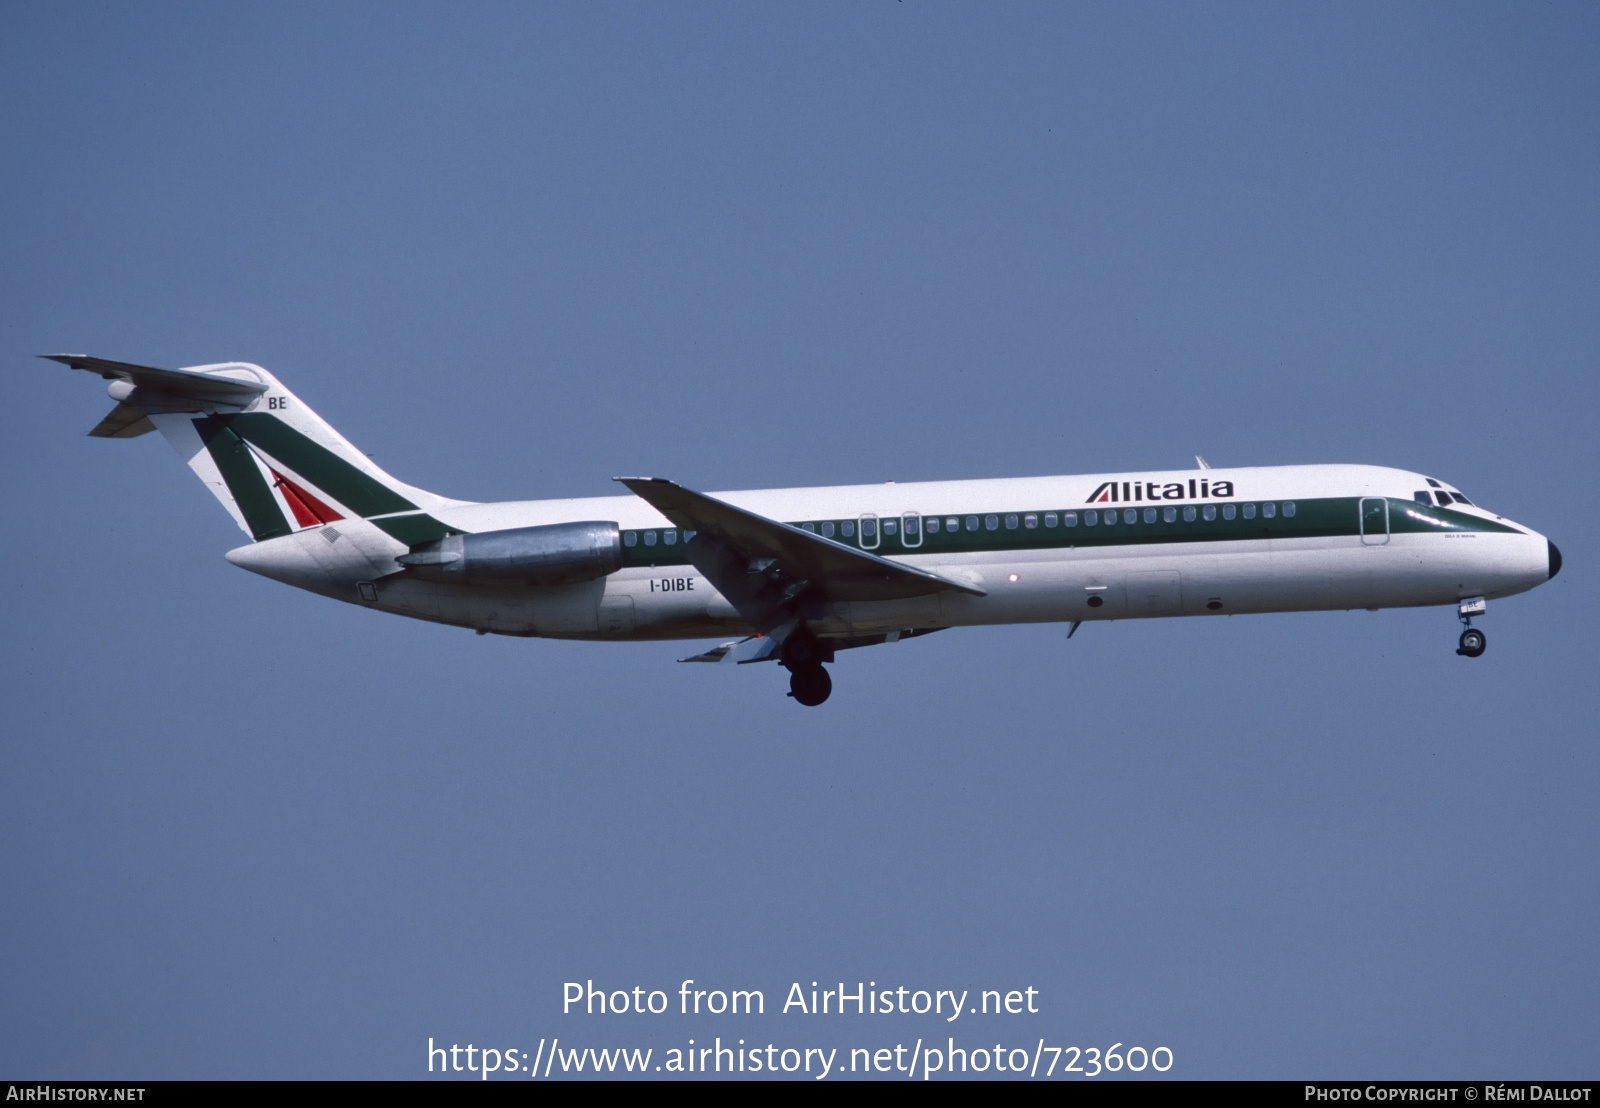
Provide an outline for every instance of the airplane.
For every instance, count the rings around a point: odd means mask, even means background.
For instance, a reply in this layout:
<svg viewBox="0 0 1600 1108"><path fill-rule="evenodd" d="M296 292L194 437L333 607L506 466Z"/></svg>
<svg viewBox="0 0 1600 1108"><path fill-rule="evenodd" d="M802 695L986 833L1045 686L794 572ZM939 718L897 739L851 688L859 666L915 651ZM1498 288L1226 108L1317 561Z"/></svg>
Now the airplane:
<svg viewBox="0 0 1600 1108"><path fill-rule="evenodd" d="M1452 485L1418 473L1369 465L1314 465L1213 469L1197 456L1194 470L753 490L705 494L657 477L618 477L630 496L481 503L446 498L402 483L383 471L260 366L235 361L172 370L62 353L43 357L105 378L115 406L89 435L129 439L158 429L253 541L225 554L235 566L321 595L390 613L502 635L608 641L734 637L683 661L737 664L774 660L790 672L790 696L803 706L821 705L832 692L828 665L840 650L899 641L956 626L1068 622L1068 639L1087 621L1454 604L1463 627L1456 654L1482 656L1487 637L1471 623L1492 600L1528 591L1559 573L1561 553L1548 538L1476 505Z"/></svg>

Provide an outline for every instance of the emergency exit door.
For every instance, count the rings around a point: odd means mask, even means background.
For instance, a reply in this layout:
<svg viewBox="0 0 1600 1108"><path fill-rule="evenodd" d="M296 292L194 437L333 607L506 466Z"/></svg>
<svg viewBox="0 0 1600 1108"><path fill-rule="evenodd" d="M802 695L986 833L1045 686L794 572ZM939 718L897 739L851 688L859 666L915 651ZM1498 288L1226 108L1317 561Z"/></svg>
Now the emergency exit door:
<svg viewBox="0 0 1600 1108"><path fill-rule="evenodd" d="M1367 497L1360 500L1360 527L1362 543L1366 545L1379 545L1388 543L1390 538L1388 504L1387 499L1380 497Z"/></svg>

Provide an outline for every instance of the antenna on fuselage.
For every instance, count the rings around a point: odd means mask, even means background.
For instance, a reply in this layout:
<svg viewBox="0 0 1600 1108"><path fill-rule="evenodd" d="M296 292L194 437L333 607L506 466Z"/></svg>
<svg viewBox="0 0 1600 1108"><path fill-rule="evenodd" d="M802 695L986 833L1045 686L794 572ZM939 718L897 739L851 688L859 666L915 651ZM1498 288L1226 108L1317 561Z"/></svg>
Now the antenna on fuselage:
<svg viewBox="0 0 1600 1108"><path fill-rule="evenodd" d="M1211 467L1201 455L1197 454L1194 456L1199 469L1204 470L1209 470Z"/></svg>

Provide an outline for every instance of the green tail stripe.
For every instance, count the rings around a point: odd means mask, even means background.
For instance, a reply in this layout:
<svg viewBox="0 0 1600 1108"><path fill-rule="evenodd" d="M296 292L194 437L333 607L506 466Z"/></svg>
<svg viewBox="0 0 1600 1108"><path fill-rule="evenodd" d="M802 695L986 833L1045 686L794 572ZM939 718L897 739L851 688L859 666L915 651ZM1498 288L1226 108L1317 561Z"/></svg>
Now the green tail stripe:
<svg viewBox="0 0 1600 1108"><path fill-rule="evenodd" d="M402 543L413 546L463 532L447 526L426 514L416 514L375 519L370 521Z"/></svg>
<svg viewBox="0 0 1600 1108"><path fill-rule="evenodd" d="M246 413L230 416L212 417L222 421L243 439L280 461L359 516L364 517L416 510L416 505L272 415L265 413Z"/></svg>
<svg viewBox="0 0 1600 1108"><path fill-rule="evenodd" d="M292 533L292 529L279 506L258 465L244 441L228 427L227 417L210 416L193 420L197 430L245 519L254 540L258 542Z"/></svg>

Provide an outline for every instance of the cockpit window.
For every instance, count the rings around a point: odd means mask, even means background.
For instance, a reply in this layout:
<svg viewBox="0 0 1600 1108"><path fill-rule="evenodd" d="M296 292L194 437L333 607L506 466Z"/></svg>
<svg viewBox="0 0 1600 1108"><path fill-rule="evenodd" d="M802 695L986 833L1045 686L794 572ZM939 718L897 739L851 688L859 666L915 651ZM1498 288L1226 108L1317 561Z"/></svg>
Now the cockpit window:
<svg viewBox="0 0 1600 1108"><path fill-rule="evenodd" d="M1429 490L1419 490L1414 492L1413 497L1415 501L1421 504L1431 506L1433 502Z"/></svg>
<svg viewBox="0 0 1600 1108"><path fill-rule="evenodd" d="M1428 485L1436 489L1441 487L1439 482L1431 478L1425 478Z"/></svg>
<svg viewBox="0 0 1600 1108"><path fill-rule="evenodd" d="M1452 494L1454 499L1456 502L1470 506L1476 506L1467 498L1458 492Z"/></svg>

